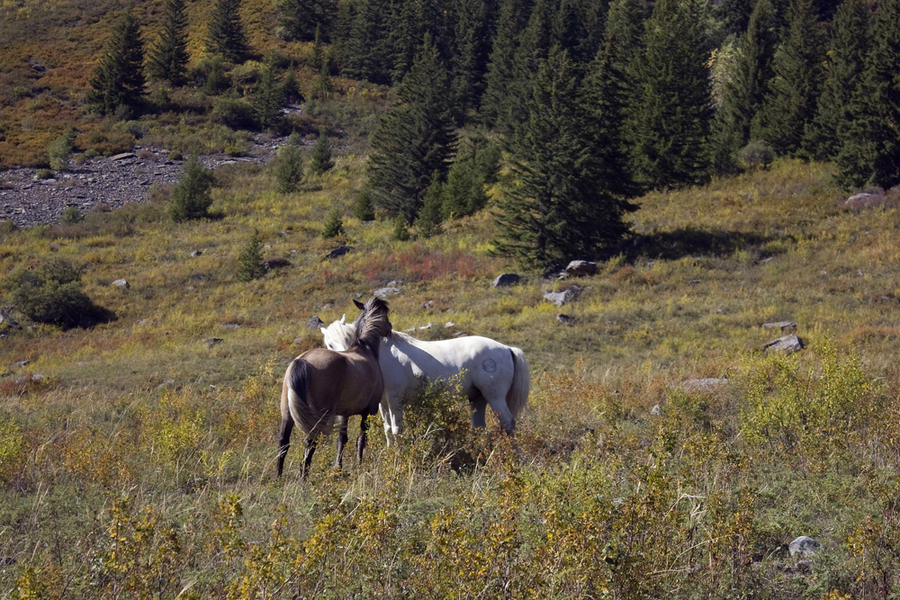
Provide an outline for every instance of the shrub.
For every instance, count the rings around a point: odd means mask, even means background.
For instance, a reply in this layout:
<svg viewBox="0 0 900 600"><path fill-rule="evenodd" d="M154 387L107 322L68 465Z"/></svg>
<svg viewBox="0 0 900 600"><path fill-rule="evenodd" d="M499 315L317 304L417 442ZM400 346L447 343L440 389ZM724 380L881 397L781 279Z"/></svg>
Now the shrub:
<svg viewBox="0 0 900 600"><path fill-rule="evenodd" d="M103 308L96 306L82 290L81 281L81 269L74 266L67 260L56 258L45 261L32 269L21 269L12 273L5 282L5 287L10 290L10 298L15 307L33 321L69 328L80 326L88 327L111 318L111 314Z"/></svg>
<svg viewBox="0 0 900 600"><path fill-rule="evenodd" d="M746 169L768 169L775 157L774 149L764 141L757 140L749 142L739 153L739 159Z"/></svg>
<svg viewBox="0 0 900 600"><path fill-rule="evenodd" d="M224 97L216 99L211 114L212 119L217 123L227 126L234 129L255 129L257 121L256 114L251 104L245 100L241 99L233 99Z"/></svg>
<svg viewBox="0 0 900 600"><path fill-rule="evenodd" d="M83 218L79 209L73 206L68 206L60 213L60 223L69 225L81 222Z"/></svg>
<svg viewBox="0 0 900 600"><path fill-rule="evenodd" d="M201 166L195 155L185 164L183 176L173 188L170 195L169 212L172 219L177 222L208 217L208 210L212 203L211 190L213 179L212 171Z"/></svg>
<svg viewBox="0 0 900 600"><path fill-rule="evenodd" d="M70 158L75 146L75 130L70 131L57 137L49 146L48 151L50 167L55 170L68 170Z"/></svg>
<svg viewBox="0 0 900 600"><path fill-rule="evenodd" d="M36 171L35 178L39 180L44 180L51 179L55 177L55 172L51 169L43 168Z"/></svg>

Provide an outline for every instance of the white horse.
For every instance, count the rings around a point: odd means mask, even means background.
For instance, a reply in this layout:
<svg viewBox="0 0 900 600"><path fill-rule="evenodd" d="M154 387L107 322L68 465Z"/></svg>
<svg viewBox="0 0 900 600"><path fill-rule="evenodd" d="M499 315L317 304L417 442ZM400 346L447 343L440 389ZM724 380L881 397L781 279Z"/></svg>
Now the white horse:
<svg viewBox="0 0 900 600"><path fill-rule="evenodd" d="M461 373L461 391L469 398L472 409L472 427L485 427L486 406L490 405L505 431L512 435L516 420L527 403L530 385L530 370L522 350L504 345L487 337L469 336L433 342L420 340L393 330L388 337L382 338L379 354L379 363L385 384L384 395L379 410L383 419L388 445L402 430L402 401L417 390L422 376L430 381L443 380L447 381ZM356 342L355 329L342 318L325 328L320 328L324 336L326 348L336 351L346 350Z"/></svg>

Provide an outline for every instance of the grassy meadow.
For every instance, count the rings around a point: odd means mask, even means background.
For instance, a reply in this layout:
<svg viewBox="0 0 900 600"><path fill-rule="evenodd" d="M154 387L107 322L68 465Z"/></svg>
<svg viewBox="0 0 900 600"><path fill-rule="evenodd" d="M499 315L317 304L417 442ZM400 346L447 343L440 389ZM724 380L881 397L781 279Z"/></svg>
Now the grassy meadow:
<svg viewBox="0 0 900 600"><path fill-rule="evenodd" d="M0 280L20 266L59 256L83 266L84 291L117 318L88 330L30 326L1 330L0 347L0 598L892 598L900 591L900 385L897 366L900 224L896 208L847 211L825 165L789 161L702 187L650 193L633 216L634 237L593 277L560 280L544 278L491 253L492 221L487 213L449 223L438 237L404 242L390 241L391 223L344 218L344 239L321 239L326 212L335 204L349 214L364 171L361 156L342 154L333 170L292 195L277 194L268 168L237 165L217 172L213 220L174 225L167 219L162 192L152 202L88 216L83 223L0 232ZM469 432L467 403L435 385L409 401L401 447L386 447L378 418L370 419L370 446L361 466L349 457L341 474L332 470L333 444L320 444L309 481L299 480L302 435L295 431L283 481L274 480L280 380L291 357L321 344L321 334L305 325L314 314L329 323L393 280L402 292L388 298L395 328L429 340L464 333L484 335L523 349L531 364L532 394L513 441L501 434L492 414L487 432ZM247 284L236 279L238 258L256 229L264 242L264 258L284 258L291 263ZM762 346L783 334L762 324L792 321L806 348L791 355L765 353ZM820 551L810 560L788 555L787 544L802 534L820 541ZM578 300L559 308L541 299L545 290L582 286ZM493 289L490 282L504 271L523 275L520 286ZM338 260L323 257L341 241L356 249ZM685 383L706 377L724 381L702 392ZM559 312L575 318L571 326L557 321Z"/></svg>

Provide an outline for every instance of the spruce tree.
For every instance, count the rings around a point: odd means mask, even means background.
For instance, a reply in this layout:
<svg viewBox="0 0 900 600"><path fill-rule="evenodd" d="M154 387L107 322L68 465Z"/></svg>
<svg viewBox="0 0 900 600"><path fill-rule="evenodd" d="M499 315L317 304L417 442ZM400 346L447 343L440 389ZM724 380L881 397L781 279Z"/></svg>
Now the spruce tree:
<svg viewBox="0 0 900 600"><path fill-rule="evenodd" d="M630 98L631 90L627 63L621 60L621 52L618 48L619 36L609 35L603 48L589 66L583 85L582 99L585 112L589 117L585 124L586 133L594 147L593 152L599 170L598 175L602 180L608 193L613 197L621 200L619 208L624 211L631 210L633 206L624 201L638 194L640 188L636 182L629 147L627 125L631 107Z"/></svg>
<svg viewBox="0 0 900 600"><path fill-rule="evenodd" d="M209 215L208 210L212 203L211 190L213 179L212 171L203 167L195 155L185 163L183 173L177 184L172 188L168 208L172 220L176 222L204 218Z"/></svg>
<svg viewBox="0 0 900 600"><path fill-rule="evenodd" d="M628 229L621 216L632 207L618 195L610 192L600 157L596 156L594 140L583 126L590 118L580 97L574 69L565 51L554 48L547 59L540 62L534 78L531 97L527 103L528 117L519 129L509 150L512 181L504 188L504 194L498 202L496 215L499 235L494 242L499 252L512 254L527 264L546 265L556 261L580 257L591 257L615 245Z"/></svg>
<svg viewBox="0 0 900 600"><path fill-rule="evenodd" d="M134 18L130 11L126 11L114 24L111 34L104 47L101 60L91 76L87 99L88 103L94 105L101 114L107 115L115 113L121 109L132 113L139 108L143 98L145 82L143 67L144 57L138 22Z"/></svg>
<svg viewBox="0 0 900 600"><path fill-rule="evenodd" d="M270 57L262 71L258 82L249 100L257 123L261 130L274 130L282 123L282 110L284 103L284 89L278 82L274 60Z"/></svg>
<svg viewBox="0 0 900 600"><path fill-rule="evenodd" d="M454 4L456 18L454 27L452 72L452 90L459 120L470 118L479 105L484 89L484 81L488 56L489 43L488 34L489 16L486 12L489 5L482 0L456 0Z"/></svg>
<svg viewBox="0 0 900 600"><path fill-rule="evenodd" d="M817 111L817 100L823 80L822 64L824 60L823 31L813 7L812 0L791 0L788 12L788 27L784 34L784 38L773 59L773 76L769 82L769 89L758 126L753 128L752 138L766 140L780 155L793 154L800 149L806 126L812 123Z"/></svg>
<svg viewBox="0 0 900 600"><path fill-rule="evenodd" d="M707 4L701 0L659 0L646 24L645 47L642 60L637 62L640 103L635 124L635 163L639 180L646 185L657 187L698 183L710 176L712 156L709 138L712 114L709 74L707 66L711 50L705 27Z"/></svg>
<svg viewBox="0 0 900 600"><path fill-rule="evenodd" d="M865 70L860 84L854 92L849 107L852 119L840 126L838 134L841 145L836 161L839 171L837 178L839 183L848 189L865 185L876 185L886 189L900 184L900 79L897 75L897 66L900 62L900 0L883 0L878 6L872 31L872 44L865 63Z"/></svg>
<svg viewBox="0 0 900 600"><path fill-rule="evenodd" d="M337 3L333 0L277 0L276 5L280 15L279 22L283 37L289 40L312 41L321 35L329 37L332 25L337 9Z"/></svg>
<svg viewBox="0 0 900 600"><path fill-rule="evenodd" d="M441 201L441 215L444 220L470 215L482 209L487 203L486 187L495 182L500 158L500 151L497 145L490 142L482 136L476 134L465 138L461 141L455 158L447 174L446 183L442 186Z"/></svg>
<svg viewBox="0 0 900 600"><path fill-rule="evenodd" d="M241 253L239 257L239 263L237 271L238 280L246 283L265 276L266 268L263 262L261 253L263 245L258 231L255 230L248 244Z"/></svg>
<svg viewBox="0 0 900 600"><path fill-rule="evenodd" d="M372 137L371 148L367 170L373 202L392 216L401 214L409 225L415 220L422 205L424 191L428 187L432 174L436 171L442 175L446 173L455 142L447 71L440 59L430 37L426 35L425 41L415 62L398 90L399 101L386 112Z"/></svg>
<svg viewBox="0 0 900 600"><path fill-rule="evenodd" d="M241 0L216 0L212 17L208 27L206 42L206 51L211 54L218 54L230 62L236 64L244 63L250 53L240 15L240 6Z"/></svg>
<svg viewBox="0 0 900 600"><path fill-rule="evenodd" d="M511 135L526 118L527 110L525 106L530 95L533 78L539 64L546 59L555 42L555 0L536 0L530 15L527 27L522 32L514 58L513 78L507 83L506 100L496 125L497 130L502 134Z"/></svg>
<svg viewBox="0 0 900 600"><path fill-rule="evenodd" d="M279 149L274 165L276 181L276 190L280 193L286 194L296 191L304 176L303 157L303 151L296 137L292 135L286 144Z"/></svg>
<svg viewBox="0 0 900 600"><path fill-rule="evenodd" d="M393 61L387 35L389 6L385 0L373 0L359 3L346 3L342 17L346 31L341 40L339 54L342 75L347 78L364 80L380 84L390 84Z"/></svg>
<svg viewBox="0 0 900 600"><path fill-rule="evenodd" d="M341 211L334 205L327 214L323 229L322 238L327 239L337 237L344 234L343 221Z"/></svg>
<svg viewBox="0 0 900 600"><path fill-rule="evenodd" d="M483 123L494 128L508 110L508 103L511 83L515 75L515 55L518 45L519 36L527 23L530 10L530 0L501 0L500 10L497 22L497 29L490 54L487 72L485 76L485 90L481 100L480 114Z"/></svg>
<svg viewBox="0 0 900 600"><path fill-rule="evenodd" d="M329 138L325 133L319 135L312 149L311 155L310 172L319 175L323 174L334 167L334 163L332 159L331 148Z"/></svg>
<svg viewBox="0 0 900 600"><path fill-rule="evenodd" d="M826 77L818 103L817 113L812 126L807 128L803 146L809 154L818 159L833 158L837 155L842 145L838 137L840 125L852 121L850 110L853 91L858 88L865 69L865 61L870 39L868 10L861 0L844 0L835 14L832 37L825 64Z"/></svg>
<svg viewBox="0 0 900 600"><path fill-rule="evenodd" d="M442 201L442 191L443 185L440 179L440 174L435 172L428 187L425 192L423 202L423 207L419 214L416 224L418 234L422 237L429 238L441 232L442 215L441 207Z"/></svg>
<svg viewBox="0 0 900 600"><path fill-rule="evenodd" d="M737 152L751 141L751 125L763 108L769 83L774 73L772 65L778 42L775 27L775 16L770 0L758 0L750 18L746 32L739 38L733 63L728 66L723 85L722 101L716 116L718 146L717 150L723 163L733 160Z"/></svg>
<svg viewBox="0 0 900 600"><path fill-rule="evenodd" d="M184 83L189 59L187 51L187 21L184 0L166 0L163 28L156 43L150 50L147 65L148 76L152 79L158 81L167 81L170 85L179 86Z"/></svg>

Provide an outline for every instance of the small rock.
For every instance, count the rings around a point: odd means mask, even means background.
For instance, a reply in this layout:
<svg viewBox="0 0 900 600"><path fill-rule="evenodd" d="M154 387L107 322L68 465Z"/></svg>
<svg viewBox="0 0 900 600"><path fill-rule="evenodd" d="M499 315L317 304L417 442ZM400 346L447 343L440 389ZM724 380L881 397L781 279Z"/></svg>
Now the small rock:
<svg viewBox="0 0 900 600"><path fill-rule="evenodd" d="M520 275L513 273L505 273L496 277L492 283L492 287L497 288L495 287L512 286L517 285L520 281Z"/></svg>
<svg viewBox="0 0 900 600"><path fill-rule="evenodd" d="M289 261L283 258L273 258L264 261L264 267L268 270L290 266L291 264Z"/></svg>
<svg viewBox="0 0 900 600"><path fill-rule="evenodd" d="M659 416L662 414L662 410L660 404L656 404L651 408L650 412L651 416Z"/></svg>
<svg viewBox="0 0 900 600"><path fill-rule="evenodd" d="M111 284L122 289L128 289L130 288L130 284L124 279L120 279L113 281Z"/></svg>
<svg viewBox="0 0 900 600"><path fill-rule="evenodd" d="M20 369L30 364L31 361L27 360L23 360L15 363L11 365L12 370L13 369Z"/></svg>
<svg viewBox="0 0 900 600"><path fill-rule="evenodd" d="M192 257L198 257L202 255L202 251L198 250L195 250L190 253L191 258Z"/></svg>
<svg viewBox="0 0 900 600"><path fill-rule="evenodd" d="M796 335L789 335L771 341L764 346L764 350L768 352L784 352L789 354L801 350L803 347L802 341Z"/></svg>
<svg viewBox="0 0 900 600"><path fill-rule="evenodd" d="M805 536L800 536L789 543L789 554L792 556L799 555L803 557L809 557L815 555L820 545L818 541L812 538Z"/></svg>
<svg viewBox="0 0 900 600"><path fill-rule="evenodd" d="M780 322L763 323L762 327L764 329L778 329L783 330L796 329L796 324L792 322L784 321Z"/></svg>
<svg viewBox="0 0 900 600"><path fill-rule="evenodd" d="M337 258L355 250L355 248L350 246L343 245L339 247L332 250L326 254L325 258L332 259Z"/></svg>
<svg viewBox="0 0 900 600"><path fill-rule="evenodd" d="M449 321L444 324L445 329L446 328L451 328L455 326L455 323Z"/></svg>
<svg viewBox="0 0 900 600"><path fill-rule="evenodd" d="M372 293L376 296L381 297L402 293L400 289L396 287L386 287L375 291Z"/></svg>
<svg viewBox="0 0 900 600"><path fill-rule="evenodd" d="M431 301L427 301L422 304L422 308L425 310L431 310L433 307L433 302Z"/></svg>
<svg viewBox="0 0 900 600"><path fill-rule="evenodd" d="M127 159L134 158L137 156L131 152L124 152L126 153L121 153L110 157L109 160L112 161L121 161Z"/></svg>
<svg viewBox="0 0 900 600"><path fill-rule="evenodd" d="M570 262L565 269L565 273L569 275L579 277L596 275L598 271L596 263L591 261L579 260L575 260Z"/></svg>
<svg viewBox="0 0 900 600"><path fill-rule="evenodd" d="M317 331L326 324L316 315L315 315L309 319L306 326L309 329Z"/></svg>
<svg viewBox="0 0 900 600"><path fill-rule="evenodd" d="M232 323L227 323L220 325L221 328L226 329L237 329L241 327L241 325L237 323L231 322Z"/></svg>
<svg viewBox="0 0 900 600"><path fill-rule="evenodd" d="M552 302L557 306L561 306L576 299L582 291L581 287L574 285L564 290L559 292L548 291L544 293L543 298L548 301Z"/></svg>
<svg viewBox="0 0 900 600"><path fill-rule="evenodd" d="M574 325L577 320L573 317L568 315L562 314L557 314L557 320L561 323L568 325Z"/></svg>
<svg viewBox="0 0 900 600"><path fill-rule="evenodd" d="M205 340L204 340L209 349L210 348L211 348L218 344L223 342L224 340L220 338L210 338Z"/></svg>

